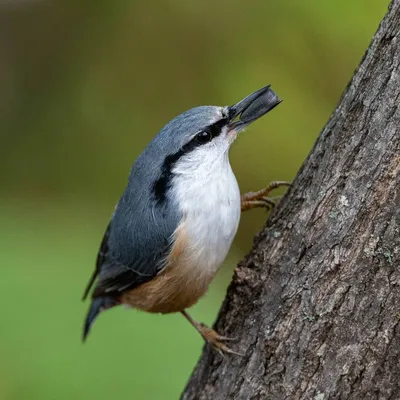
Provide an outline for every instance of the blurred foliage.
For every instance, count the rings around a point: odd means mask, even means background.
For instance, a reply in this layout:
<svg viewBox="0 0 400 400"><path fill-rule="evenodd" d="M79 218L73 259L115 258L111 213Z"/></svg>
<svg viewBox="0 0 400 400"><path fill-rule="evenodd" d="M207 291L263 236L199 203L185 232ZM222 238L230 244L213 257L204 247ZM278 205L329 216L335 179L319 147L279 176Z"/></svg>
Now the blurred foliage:
<svg viewBox="0 0 400 400"><path fill-rule="evenodd" d="M289 1L198 1L168 0L161 2L129 1L5 0L0 2L0 216L2 229L0 235L3 274L0 283L3 308L0 336L0 399L106 399L117 396L132 399L175 399L183 388L200 352L202 340L180 315L155 316L133 311L115 310L100 316L85 347L80 342L80 330L86 307L78 301L92 269L98 245L112 209L124 187L132 162L161 127L178 113L200 104L231 104L269 82L284 101L276 110L252 126L235 144L231 152L231 161L243 191L260 188L273 179L292 179L339 99L385 12L388 2L383 0ZM238 236L225 269L207 297L194 308L194 317L212 324L230 277L231 268L251 245L253 235L266 220L262 210L243 216Z"/></svg>

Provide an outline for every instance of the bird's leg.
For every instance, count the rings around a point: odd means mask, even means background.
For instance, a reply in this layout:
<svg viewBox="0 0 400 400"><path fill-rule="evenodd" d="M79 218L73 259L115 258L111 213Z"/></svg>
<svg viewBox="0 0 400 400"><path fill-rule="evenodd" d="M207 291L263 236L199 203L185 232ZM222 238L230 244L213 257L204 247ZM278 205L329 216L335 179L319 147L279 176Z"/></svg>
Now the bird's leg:
<svg viewBox="0 0 400 400"><path fill-rule="evenodd" d="M235 340L237 339L224 336L219 335L216 331L202 323L197 322L185 311L180 311L183 315L190 323L201 335L206 342L206 343L210 345L222 355L225 353L235 354L238 355L243 356L243 354L233 351L223 342Z"/></svg>
<svg viewBox="0 0 400 400"><path fill-rule="evenodd" d="M246 193L241 196L241 210L242 212L246 211L250 209L261 207L268 209L266 210L272 209L275 205L275 201L273 198L269 198L268 196L270 192L280 187L285 186L290 186L290 182L282 181L273 181L266 187L256 192L250 192Z"/></svg>

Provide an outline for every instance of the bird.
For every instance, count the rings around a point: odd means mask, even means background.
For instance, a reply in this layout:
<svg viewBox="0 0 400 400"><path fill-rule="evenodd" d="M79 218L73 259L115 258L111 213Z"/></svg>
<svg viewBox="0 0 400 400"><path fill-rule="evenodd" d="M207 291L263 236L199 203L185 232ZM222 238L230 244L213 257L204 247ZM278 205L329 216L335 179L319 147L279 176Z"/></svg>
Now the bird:
<svg viewBox="0 0 400 400"><path fill-rule="evenodd" d="M229 149L241 131L277 106L281 101L269 85L254 92L232 106L198 106L180 114L165 125L138 157L131 168L126 188L116 206L104 235L98 252L95 269L84 292L83 301L91 292L91 303L84 323L83 336L84 342L98 313L119 305L123 305L151 313L181 313L194 327L211 347L222 353L236 353L226 344L231 338L219 334L211 328L194 320L186 310L192 306L207 292L209 285L226 257L238 228L241 212L258 207L270 207L274 205L268 195L273 189L290 184L285 181L273 181L266 188L241 195L238 184L229 161Z"/></svg>

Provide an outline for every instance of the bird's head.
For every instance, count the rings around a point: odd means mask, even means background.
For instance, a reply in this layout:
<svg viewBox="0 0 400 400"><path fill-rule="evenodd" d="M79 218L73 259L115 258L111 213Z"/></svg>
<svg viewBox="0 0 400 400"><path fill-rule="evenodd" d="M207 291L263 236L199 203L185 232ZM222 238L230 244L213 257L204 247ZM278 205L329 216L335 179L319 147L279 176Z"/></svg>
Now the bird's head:
<svg viewBox="0 0 400 400"><path fill-rule="evenodd" d="M151 169L156 168L159 176L154 184L154 190L160 200L164 199L173 175L182 174L196 176L203 172L211 171L222 163L228 160L228 150L239 132L277 106L281 101L269 85L249 95L234 105L222 107L214 106L202 106L193 108L177 116L166 125L153 140L145 151L141 160L147 164L142 167ZM153 166L148 163L149 159L153 160Z"/></svg>
<svg viewBox="0 0 400 400"><path fill-rule="evenodd" d="M222 107L214 106L202 106L193 108L179 115L169 122L160 132L156 138L163 149L168 150L168 155L175 165L183 161L191 169L201 168L205 161L213 162L226 153L239 132L277 106L281 101L269 85L256 91L234 105Z"/></svg>

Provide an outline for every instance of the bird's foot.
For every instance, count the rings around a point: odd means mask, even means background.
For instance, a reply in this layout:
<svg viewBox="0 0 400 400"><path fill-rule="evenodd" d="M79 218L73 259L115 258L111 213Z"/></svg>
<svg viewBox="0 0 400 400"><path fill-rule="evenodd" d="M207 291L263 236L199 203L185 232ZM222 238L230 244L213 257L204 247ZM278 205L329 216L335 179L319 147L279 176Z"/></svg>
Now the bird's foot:
<svg viewBox="0 0 400 400"><path fill-rule="evenodd" d="M233 341L237 338L232 338L220 335L214 330L205 325L206 324L196 322L184 309L181 313L201 335L206 342L208 344L219 353L223 356L226 353L238 355L243 356L243 354L233 351L229 347L224 343L228 341Z"/></svg>
<svg viewBox="0 0 400 400"><path fill-rule="evenodd" d="M220 335L216 331L202 323L198 323L196 328L206 342L208 344L219 353L223 356L226 353L242 356L244 355L242 353L236 352L231 349L227 346L225 342L238 340L237 338L233 338Z"/></svg>
<svg viewBox="0 0 400 400"><path fill-rule="evenodd" d="M255 208L266 208L267 211L272 209L276 205L276 200L280 198L272 198L268 197L269 193L278 188L284 186L291 186L290 182L282 181L272 181L267 187L256 192L250 192L246 193L241 196L241 211L243 212Z"/></svg>

